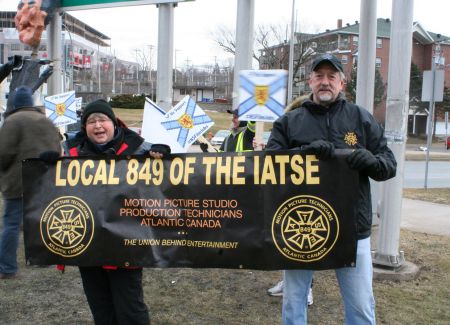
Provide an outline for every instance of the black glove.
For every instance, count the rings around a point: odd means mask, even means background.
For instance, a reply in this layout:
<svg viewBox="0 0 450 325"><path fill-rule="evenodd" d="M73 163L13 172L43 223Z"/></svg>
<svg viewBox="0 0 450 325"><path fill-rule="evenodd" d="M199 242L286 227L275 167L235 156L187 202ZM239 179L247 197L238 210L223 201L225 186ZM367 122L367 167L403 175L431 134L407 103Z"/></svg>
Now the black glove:
<svg viewBox="0 0 450 325"><path fill-rule="evenodd" d="M351 153L347 158L347 162L350 168L353 169L361 171L364 170L371 169L376 167L378 163L378 161L374 155L369 151L366 149L357 149Z"/></svg>
<svg viewBox="0 0 450 325"><path fill-rule="evenodd" d="M204 152L208 152L208 145L205 143L200 143L200 149Z"/></svg>
<svg viewBox="0 0 450 325"><path fill-rule="evenodd" d="M59 153L55 151L44 151L46 152L42 152L39 156L39 158L48 164L56 164L57 160L61 157L60 153Z"/></svg>
<svg viewBox="0 0 450 325"><path fill-rule="evenodd" d="M165 156L170 154L171 152L171 147L165 144L153 144L150 149L150 151L151 151L163 154Z"/></svg>
<svg viewBox="0 0 450 325"><path fill-rule="evenodd" d="M22 63L22 56L18 55L13 55L15 56L8 57L8 61L9 62L5 63L13 68L19 67Z"/></svg>
<svg viewBox="0 0 450 325"><path fill-rule="evenodd" d="M333 143L323 140L315 140L308 145L304 145L300 148L304 151L309 154L314 154L321 160L327 160L335 157L335 148Z"/></svg>

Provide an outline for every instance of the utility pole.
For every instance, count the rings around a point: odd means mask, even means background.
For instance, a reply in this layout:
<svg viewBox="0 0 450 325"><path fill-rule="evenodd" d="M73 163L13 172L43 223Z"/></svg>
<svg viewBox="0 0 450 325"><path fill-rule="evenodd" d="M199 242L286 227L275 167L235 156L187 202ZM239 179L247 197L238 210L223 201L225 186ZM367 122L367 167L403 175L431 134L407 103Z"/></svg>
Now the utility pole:
<svg viewBox="0 0 450 325"><path fill-rule="evenodd" d="M432 72L432 79L431 98L429 104L429 113L427 121L428 130L427 135L427 147L426 154L425 175L424 188L427 189L428 177L429 157L429 153L431 149L432 145L432 140L434 128L434 117L435 99L436 77L436 61L439 62L440 58L441 51L439 42L437 43L434 49L434 55L432 55L432 60L431 64Z"/></svg>
<svg viewBox="0 0 450 325"><path fill-rule="evenodd" d="M174 68L175 72L174 79L175 85L177 82L177 71L178 73L177 68L177 52L179 52L182 50L175 49L174 54Z"/></svg>
<svg viewBox="0 0 450 325"><path fill-rule="evenodd" d="M361 0L360 13L359 35L358 54L357 76L356 95L356 104L363 107L373 114L374 95L375 73L376 49L376 40L377 22L376 18L377 4L377 0Z"/></svg>
<svg viewBox="0 0 450 325"><path fill-rule="evenodd" d="M158 52L157 61L158 65L157 72L157 90L156 99L158 106L167 111L172 107L173 93L173 62L174 48L173 44L174 26L174 7L177 4L171 3L161 3L159 6L158 31L158 47L157 54Z"/></svg>
<svg viewBox="0 0 450 325"><path fill-rule="evenodd" d="M295 0L292 0L292 7L291 28L290 42L289 51L289 57L288 78L287 100L287 103L289 103L292 101L293 85L293 78L294 78L293 74L294 52L294 45L295 47L294 40L295 32L294 28L295 24Z"/></svg>
<svg viewBox="0 0 450 325"><path fill-rule="evenodd" d="M48 29L48 43L49 57L53 62L54 72L50 78L49 77L47 95L53 95L61 93L62 89L62 76L61 61L62 53L61 48L62 18L59 14L59 11L56 11L53 17L50 22Z"/></svg>
<svg viewBox="0 0 450 325"><path fill-rule="evenodd" d="M254 28L254 8L255 0L238 0L237 8L236 31L236 47L235 64L232 100L232 110L238 109L239 99L239 74L241 70L252 69L252 63L253 42Z"/></svg>
<svg viewBox="0 0 450 325"><path fill-rule="evenodd" d="M355 103L360 106L363 107L373 114L374 108L375 60L376 62L376 48L377 20L376 16L377 6L377 0L360 0L360 7L359 42L358 46L357 71L356 98ZM370 179L372 208L372 225L379 223L377 207L379 202L382 183L371 180Z"/></svg>
<svg viewBox="0 0 450 325"><path fill-rule="evenodd" d="M153 102L153 86L152 69L152 51L155 46L151 45L147 45L149 48L149 68L148 81L150 85L150 93L151 99Z"/></svg>
<svg viewBox="0 0 450 325"><path fill-rule="evenodd" d="M97 55L98 69L98 92L101 93L101 61L100 54L99 43L98 45Z"/></svg>
<svg viewBox="0 0 450 325"><path fill-rule="evenodd" d="M115 51L114 49L113 62L113 73L112 88L112 92L114 95L116 91L115 87L116 79L116 60Z"/></svg>
<svg viewBox="0 0 450 325"><path fill-rule="evenodd" d="M135 49L136 57L136 62L137 66L136 71L137 87L138 87L137 90L137 94L140 94L141 93L140 88L139 70L138 53L140 51L139 49Z"/></svg>
<svg viewBox="0 0 450 325"><path fill-rule="evenodd" d="M414 0L397 0L392 2L392 19L390 41L386 120L385 134L390 148L394 153L397 163L397 176L385 182L382 204L377 250L373 252L373 263L397 270L405 263L403 251L399 251L400 228L402 204L403 177L405 154L407 125L409 106L409 86L412 46L413 12Z"/></svg>

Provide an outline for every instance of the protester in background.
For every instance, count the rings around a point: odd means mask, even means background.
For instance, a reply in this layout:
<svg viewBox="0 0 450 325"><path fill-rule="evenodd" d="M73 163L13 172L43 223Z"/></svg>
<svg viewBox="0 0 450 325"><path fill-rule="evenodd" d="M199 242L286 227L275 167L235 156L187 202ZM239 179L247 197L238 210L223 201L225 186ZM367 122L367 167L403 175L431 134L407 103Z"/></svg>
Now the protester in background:
<svg viewBox="0 0 450 325"><path fill-rule="evenodd" d="M311 97L298 108L280 117L274 124L266 149L275 150L298 148L309 154L315 154L319 160L334 159L336 148L354 149L346 159L350 168L359 172L359 196L356 203L357 241L356 267L339 268L335 270L344 304L346 324L375 324L375 304L372 287L372 264L370 246L371 220L372 216L369 177L380 182L396 176L396 162L393 154L389 148L382 128L368 111L358 106L346 101L342 93L345 81L341 61L331 54L325 54L315 59L312 64L309 85L312 91ZM285 270L284 277L282 324L307 324L307 297L314 272L313 270Z"/></svg>
<svg viewBox="0 0 450 325"><path fill-rule="evenodd" d="M253 151L253 141L255 134L255 122L253 121L245 122L247 121L239 121L237 108L235 111L227 110L227 113L232 114L232 124L230 129L231 133L226 137L219 150L223 152L234 152ZM203 152L208 152L207 148L208 148L207 144L201 143L200 147Z"/></svg>
<svg viewBox="0 0 450 325"><path fill-rule="evenodd" d="M31 88L23 86L18 88L11 94L14 108L5 114L6 118L3 125L0 129L0 177L1 189L4 199L4 224L3 231L0 241L0 279L7 279L14 278L18 273L17 254L20 226L22 222L22 159L37 157L43 152L50 150L61 152L60 136L57 130L41 109L34 106Z"/></svg>
<svg viewBox="0 0 450 325"><path fill-rule="evenodd" d="M131 266L126 268L111 266L80 266L79 268L85 294L93 316L95 324L127 324L146 325L150 324L148 309L144 301L142 282L142 267L135 267ZM116 117L110 105L104 100L96 100L85 107L81 118L82 126L81 130L72 138L63 143L64 150L67 155L75 157L89 155L96 155L100 156L115 155L148 154L153 158L159 159L166 155L170 154L170 147L161 144L153 145L144 141L139 135L126 127ZM59 157L51 157L52 153L47 153L42 159L50 162Z"/></svg>

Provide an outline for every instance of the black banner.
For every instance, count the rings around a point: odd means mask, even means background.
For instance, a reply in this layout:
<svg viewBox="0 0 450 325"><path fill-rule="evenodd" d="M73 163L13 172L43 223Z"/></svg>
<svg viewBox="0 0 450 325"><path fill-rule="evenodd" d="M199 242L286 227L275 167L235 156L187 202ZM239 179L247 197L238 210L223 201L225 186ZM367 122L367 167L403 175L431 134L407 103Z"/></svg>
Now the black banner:
<svg viewBox="0 0 450 325"><path fill-rule="evenodd" d="M166 159L153 159L146 156L66 158L59 160L56 165L47 165L38 159L26 160L23 164L24 196L24 234L27 260L32 264L101 265L165 267L273 269L327 269L354 265L356 254L356 238L355 207L358 197L358 173L349 169L343 157L321 162L313 155L303 155L290 151L274 152L214 153L197 153L173 155Z"/></svg>

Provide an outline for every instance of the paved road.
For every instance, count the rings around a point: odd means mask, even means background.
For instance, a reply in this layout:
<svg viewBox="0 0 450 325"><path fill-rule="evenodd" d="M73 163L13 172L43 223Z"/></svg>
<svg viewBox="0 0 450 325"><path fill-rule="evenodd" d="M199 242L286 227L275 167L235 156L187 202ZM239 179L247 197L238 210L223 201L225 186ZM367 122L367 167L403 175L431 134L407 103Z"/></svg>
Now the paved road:
<svg viewBox="0 0 450 325"><path fill-rule="evenodd" d="M430 161L428 165L428 171L427 188L446 188L450 187L450 161ZM425 161L406 161L404 167L404 188L423 188L425 180Z"/></svg>

